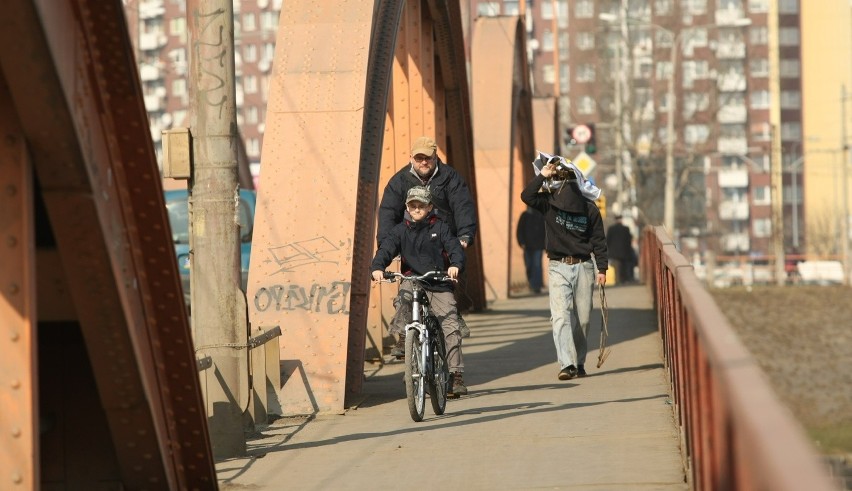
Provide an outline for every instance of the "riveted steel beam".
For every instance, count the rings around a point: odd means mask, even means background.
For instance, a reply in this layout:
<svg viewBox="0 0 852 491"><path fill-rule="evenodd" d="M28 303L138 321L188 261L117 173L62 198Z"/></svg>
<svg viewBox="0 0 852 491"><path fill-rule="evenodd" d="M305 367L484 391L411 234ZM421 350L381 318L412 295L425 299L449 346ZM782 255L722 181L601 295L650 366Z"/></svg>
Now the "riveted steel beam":
<svg viewBox="0 0 852 491"><path fill-rule="evenodd" d="M518 17L480 17L475 22L471 53L474 123L474 133L476 140L477 188L489 192L480 202L488 204L480 207L484 270L493 300L508 298L512 284L525 284L525 271L522 250L513 239L515 227L525 208L520 199L520 193L530 174L530 163L534 158L532 107L526 58L525 31Z"/></svg>
<svg viewBox="0 0 852 491"><path fill-rule="evenodd" d="M0 76L0 429L0 448L4 449L0 462L0 478L9 489L35 489L39 480L39 455L37 361L35 355L36 338L35 243L34 230L32 168L26 148L26 143L4 79Z"/></svg>
<svg viewBox="0 0 852 491"><path fill-rule="evenodd" d="M65 441L66 451L103 460L92 469L104 469L104 479L112 479L109 469L117 464L122 486L129 488L210 488L216 485L195 361L166 217L159 176L121 2L87 0L60 2L41 0L11 0L4 3L4 14L0 19L0 61L30 152L85 344L88 358L74 363L91 366L99 399L109 430L110 444L96 448L88 441ZM78 401L70 399L65 407L71 412ZM80 487L82 483L67 481L67 487Z"/></svg>

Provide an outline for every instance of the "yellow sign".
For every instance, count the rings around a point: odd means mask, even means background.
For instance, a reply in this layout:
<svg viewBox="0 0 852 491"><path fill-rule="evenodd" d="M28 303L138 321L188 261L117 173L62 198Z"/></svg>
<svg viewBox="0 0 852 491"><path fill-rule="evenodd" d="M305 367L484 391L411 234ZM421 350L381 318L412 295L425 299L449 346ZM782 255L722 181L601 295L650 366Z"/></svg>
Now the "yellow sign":
<svg viewBox="0 0 852 491"><path fill-rule="evenodd" d="M596 166L596 162L585 152L580 152L572 161L583 174L588 178L590 173Z"/></svg>
<svg viewBox="0 0 852 491"><path fill-rule="evenodd" d="M595 202L600 211L601 215L601 216L604 220L606 217L606 198L604 194L602 193L598 199Z"/></svg>

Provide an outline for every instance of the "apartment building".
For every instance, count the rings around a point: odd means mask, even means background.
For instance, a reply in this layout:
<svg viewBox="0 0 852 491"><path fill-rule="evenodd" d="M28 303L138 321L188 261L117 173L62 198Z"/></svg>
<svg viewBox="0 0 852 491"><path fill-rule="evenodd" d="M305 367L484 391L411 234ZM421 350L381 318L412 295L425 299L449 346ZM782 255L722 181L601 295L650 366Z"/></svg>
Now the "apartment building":
<svg viewBox="0 0 852 491"><path fill-rule="evenodd" d="M667 156L671 161L674 196L674 232L684 253L702 263L710 251L719 262L766 264L774 259L773 220L781 223L785 256L804 252L807 243L803 178L802 68L799 0L536 0L523 3L533 23L531 63L536 95L560 95L564 125L595 124L597 136L597 179L612 203L618 203L641 224L664 222ZM478 15L510 15L518 2L474 2ZM783 211L772 218L773 174L782 180ZM668 148L667 132L672 130L674 144Z"/></svg>
<svg viewBox="0 0 852 491"><path fill-rule="evenodd" d="M161 132L166 129L190 125L187 119L189 105L188 82L189 70L188 61L186 0L124 0L130 35L135 47L152 136L159 156L161 157ZM263 139L266 105L278 23L282 0L266 0L244 1L234 0L234 10L237 122L247 158L255 167L259 164Z"/></svg>

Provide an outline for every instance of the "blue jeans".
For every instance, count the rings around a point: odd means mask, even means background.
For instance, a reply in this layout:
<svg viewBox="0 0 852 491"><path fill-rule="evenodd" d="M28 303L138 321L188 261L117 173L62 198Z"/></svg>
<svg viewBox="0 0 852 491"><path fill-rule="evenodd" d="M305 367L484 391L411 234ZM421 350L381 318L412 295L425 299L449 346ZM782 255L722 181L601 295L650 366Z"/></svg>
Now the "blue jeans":
<svg viewBox="0 0 852 491"><path fill-rule="evenodd" d="M596 275L593 262L588 261L572 265L550 260L548 268L550 308L553 336L560 369L572 365L576 366L584 364L587 354L587 337L593 303L593 289Z"/></svg>
<svg viewBox="0 0 852 491"><path fill-rule="evenodd" d="M537 292L541 290L543 281L542 280L542 250L538 249L529 249L523 248L526 271L526 276L531 290Z"/></svg>

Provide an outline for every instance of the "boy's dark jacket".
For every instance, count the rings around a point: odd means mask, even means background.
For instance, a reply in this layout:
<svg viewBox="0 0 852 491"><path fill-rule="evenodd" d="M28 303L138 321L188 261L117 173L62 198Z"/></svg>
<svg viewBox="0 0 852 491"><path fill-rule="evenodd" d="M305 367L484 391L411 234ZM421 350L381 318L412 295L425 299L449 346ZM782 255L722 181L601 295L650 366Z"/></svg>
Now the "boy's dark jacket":
<svg viewBox="0 0 852 491"><path fill-rule="evenodd" d="M458 239L451 233L448 225L435 214L434 210L419 222L413 222L406 211L404 221L395 226L381 243L371 264L370 271L384 270L397 255L401 255L405 273L410 272L417 275L421 275L429 271L446 271L449 266L455 266L462 270L464 265L465 255ZM452 284L441 284L431 285L428 289L434 291L452 291Z"/></svg>
<svg viewBox="0 0 852 491"><path fill-rule="evenodd" d="M608 253L603 221L599 210L595 204L581 195L575 184L566 182L563 189L559 189L552 192L539 192L546 179L540 174L531 180L521 194L521 198L524 203L543 213L545 217L546 237L545 248L548 258L557 259L569 256L588 256L594 252L598 272L605 272L608 268Z"/></svg>

